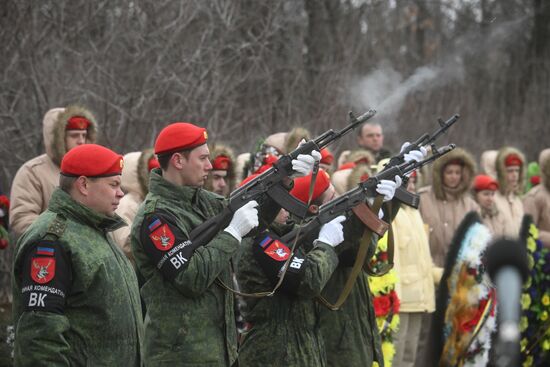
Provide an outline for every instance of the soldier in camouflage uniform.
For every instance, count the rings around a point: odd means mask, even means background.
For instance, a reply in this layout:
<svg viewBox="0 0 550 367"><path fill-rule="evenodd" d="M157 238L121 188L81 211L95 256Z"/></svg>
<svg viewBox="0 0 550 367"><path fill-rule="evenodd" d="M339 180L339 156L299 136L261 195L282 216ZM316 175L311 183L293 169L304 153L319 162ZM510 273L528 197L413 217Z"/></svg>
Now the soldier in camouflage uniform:
<svg viewBox="0 0 550 367"><path fill-rule="evenodd" d="M114 214L117 205L123 194L120 188L120 177L122 166L122 157L106 148L92 144L75 147L64 156L61 166L60 188L54 191L47 210L32 224L16 245L13 273L13 311L15 327L15 344L14 357L16 366L54 365L59 366L89 365L98 366L140 366L140 342L142 331L142 318L137 280L131 264L107 234L125 223Z"/></svg>
<svg viewBox="0 0 550 367"><path fill-rule="evenodd" d="M174 123L163 129L156 140L155 149L161 168L151 171L149 193L139 209L132 228L131 241L137 268L146 280L141 290L147 309L145 321L144 354L145 365L154 366L174 365L183 366L232 366L237 357L237 340L232 293L220 286L219 281L231 285L231 259L237 251L242 237L258 225L257 203L252 201L236 211L229 226L218 234L207 244L193 243L189 238L190 231L206 220L220 213L226 207L223 197L200 189L212 167L208 158L209 154L206 130L189 123ZM315 159L308 155L293 162L293 169L304 175L311 171Z"/></svg>
<svg viewBox="0 0 550 367"><path fill-rule="evenodd" d="M321 328L326 348L328 366L334 367L367 366L372 366L373 361L377 361L380 367L384 367L380 335L377 327L371 292L369 287L367 274L361 271L345 303L336 312L319 305ZM352 220L347 221L345 229L346 240L339 248L339 264L323 291L323 296L330 301L334 301L343 289L354 264L359 242L364 232L365 226L354 216ZM426 151L422 146L419 150L414 150L404 155L404 160L408 162L413 160L420 161L426 156ZM377 192L384 196L384 202L392 201L396 186L389 185ZM379 236L373 233L371 243L367 255L367 259L371 258L374 254ZM355 186L366 171L354 174L356 181L348 181L349 189ZM391 218L384 218L387 221L391 221L398 210L393 210ZM401 178L396 176L397 186L401 186ZM401 147L401 152L410 144L406 143ZM380 212L378 217L383 218L384 212Z"/></svg>
<svg viewBox="0 0 550 367"><path fill-rule="evenodd" d="M244 334L244 339L239 354L239 367L274 365L281 366L326 366L323 345L315 310L314 297L320 293L338 263L337 255L333 248L343 242L342 221L346 219L342 215L324 226L315 241L306 241L291 256L289 247L277 239L294 228L292 224L271 224L270 231L257 238L243 241L237 276L241 290L248 293L268 291L273 289L279 278L279 273L288 257L292 256L282 285L273 297L255 298L246 298L245 313L245 321L251 324L251 330ZM327 173L320 169L312 197L313 202L319 204L332 198L335 193ZM295 180L291 194L306 203L311 180L310 175Z"/></svg>
<svg viewBox="0 0 550 367"><path fill-rule="evenodd" d="M337 269L340 246L345 237L358 238L364 227L354 215L342 226L345 217L341 216L323 226L319 233L314 233L300 243L300 247L291 255L288 246L277 240L277 236L281 236L292 229L292 225L271 225L271 233L259 237L255 242L249 241L243 246L238 275L239 284L245 292L258 292L271 290L278 280L281 267L289 256L293 256L281 287L273 297L247 299L245 318L252 326L251 330L245 335L239 356L240 367L271 365L292 366L332 366L328 361L320 325L319 315L314 297L319 295L329 280L334 278L333 270ZM318 206L329 201L334 197L335 190L330 181L328 174L320 170L314 186L312 202ZM311 180L311 176L295 180L292 194L304 203L308 201ZM397 184L392 181L383 180L378 189L381 193L389 190L388 199L392 197Z"/></svg>

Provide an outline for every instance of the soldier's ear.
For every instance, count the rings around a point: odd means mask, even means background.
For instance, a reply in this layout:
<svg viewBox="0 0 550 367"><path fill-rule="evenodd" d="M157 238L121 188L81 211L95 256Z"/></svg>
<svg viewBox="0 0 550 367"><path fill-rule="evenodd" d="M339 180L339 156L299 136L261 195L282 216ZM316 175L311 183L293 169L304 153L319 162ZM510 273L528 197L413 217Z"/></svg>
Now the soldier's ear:
<svg viewBox="0 0 550 367"><path fill-rule="evenodd" d="M84 176L79 176L75 181L73 188L77 191L77 193L84 196L88 196L89 190L89 186L90 182L88 178Z"/></svg>
<svg viewBox="0 0 550 367"><path fill-rule="evenodd" d="M179 152L173 154L170 159L170 163L176 168L178 169L178 170L183 168L184 164L186 161L185 157L180 153Z"/></svg>

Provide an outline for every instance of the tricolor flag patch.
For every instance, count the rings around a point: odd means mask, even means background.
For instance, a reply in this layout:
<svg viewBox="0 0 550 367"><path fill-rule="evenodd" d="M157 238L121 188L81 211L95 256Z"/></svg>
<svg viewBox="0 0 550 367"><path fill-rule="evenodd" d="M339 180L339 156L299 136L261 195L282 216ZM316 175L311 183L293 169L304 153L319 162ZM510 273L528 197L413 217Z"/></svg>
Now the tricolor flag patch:
<svg viewBox="0 0 550 367"><path fill-rule="evenodd" d="M150 232L152 232L156 230L162 223L161 222L158 218L151 223L150 223L148 227Z"/></svg>
<svg viewBox="0 0 550 367"><path fill-rule="evenodd" d="M260 247L265 248L272 240L273 239L269 236L266 236L259 244Z"/></svg>
<svg viewBox="0 0 550 367"><path fill-rule="evenodd" d="M36 253L37 255L54 256L55 251L53 248L45 247L37 247Z"/></svg>

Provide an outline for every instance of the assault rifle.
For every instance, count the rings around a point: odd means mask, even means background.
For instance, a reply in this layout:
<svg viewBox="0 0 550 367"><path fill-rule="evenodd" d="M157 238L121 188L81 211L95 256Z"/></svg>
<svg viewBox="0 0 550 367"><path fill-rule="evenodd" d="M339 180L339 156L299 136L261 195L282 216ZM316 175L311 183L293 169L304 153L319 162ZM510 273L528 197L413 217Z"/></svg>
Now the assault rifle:
<svg viewBox="0 0 550 367"><path fill-rule="evenodd" d="M234 191L230 194L229 203L220 214L209 219L191 231L189 236L191 241L201 244L206 244L218 233L229 225L235 211L251 200L259 200L263 195L267 195L279 205L298 217L303 218L307 215L308 207L291 195L283 185L283 181L293 173L292 166L292 160L296 159L300 154L310 154L314 150L318 151L344 136L375 115L376 110L370 110L356 118L351 111L349 115L349 124L338 132L330 129L314 139L304 143L290 153L283 156L269 169Z"/></svg>
<svg viewBox="0 0 550 367"><path fill-rule="evenodd" d="M390 159L384 170L390 169L391 167L402 164L404 161L404 155L413 150L417 150L421 147L435 149L435 141L443 134L459 119L460 115L456 114L444 122L441 118L437 119L440 126L432 135L425 133L407 147L404 151ZM397 189L394 198L411 207L418 208L419 204L419 195L411 193L406 190L406 186L407 180L405 179L402 186Z"/></svg>
<svg viewBox="0 0 550 367"><path fill-rule="evenodd" d="M282 237L283 243L291 243L296 240L299 241L306 236L314 231L319 230L322 225L343 214L349 216L354 208L366 202L367 198L376 196L376 187L381 180L393 180L396 175L403 177L407 174L437 159L455 148L455 144L451 144L434 150L432 155L419 162L414 161L406 162L386 168L386 169L362 182L355 188L334 199L318 208L318 214L304 225L291 231Z"/></svg>

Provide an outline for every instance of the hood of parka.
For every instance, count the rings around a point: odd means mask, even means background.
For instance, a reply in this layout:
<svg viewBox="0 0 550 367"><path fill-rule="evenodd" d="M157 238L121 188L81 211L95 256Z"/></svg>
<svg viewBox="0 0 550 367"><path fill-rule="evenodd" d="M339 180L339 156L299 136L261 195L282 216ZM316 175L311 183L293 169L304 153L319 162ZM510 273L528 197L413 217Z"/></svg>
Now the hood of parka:
<svg viewBox="0 0 550 367"><path fill-rule="evenodd" d="M228 146L224 144L220 143L216 143L209 145L210 155L210 160L213 164L215 158L221 155L228 157L230 160L230 164L227 173L226 181L229 186L229 192L233 191L235 187L236 164L237 164L236 158L234 153L232 149ZM208 190L212 190L212 184L211 182L212 176L210 173L204 187Z"/></svg>
<svg viewBox="0 0 550 367"><path fill-rule="evenodd" d="M542 182L546 189L550 192L550 148L549 148L542 150L539 155L539 161L540 171Z"/></svg>
<svg viewBox="0 0 550 367"><path fill-rule="evenodd" d="M121 182L122 190L127 193L133 192L142 195L141 189L138 180L137 167L141 152L131 152L123 155L123 160L124 164L121 177Z"/></svg>
<svg viewBox="0 0 550 367"><path fill-rule="evenodd" d="M518 196L524 192L526 169L526 161L525 157L523 153L517 149L513 147L502 147L498 152L496 159L496 166L497 178L499 185L499 190L501 194L506 195L507 191L506 172L505 160L508 155L513 154L517 155L521 159L522 163L520 167L519 179L519 183L517 188L515 192Z"/></svg>
<svg viewBox="0 0 550 367"><path fill-rule="evenodd" d="M433 164L432 171L432 189L435 195L438 200L444 200L448 199L447 196L446 191L443 185L443 172L445 167L451 162L459 160L463 165L462 178L457 188L453 190L456 197L458 197L467 193L471 186L476 172L476 164L471 154L461 148L455 148L455 149L436 160Z"/></svg>
<svg viewBox="0 0 550 367"><path fill-rule="evenodd" d="M95 143L97 136L97 121L91 112L87 109L80 106L72 105L65 108L55 108L48 111L45 115L43 121L43 136L46 153L55 164L60 166L62 158L67 152L65 137L66 131L65 129L68 121L71 117L78 116L84 117L91 122L87 129L87 136L86 143Z"/></svg>

